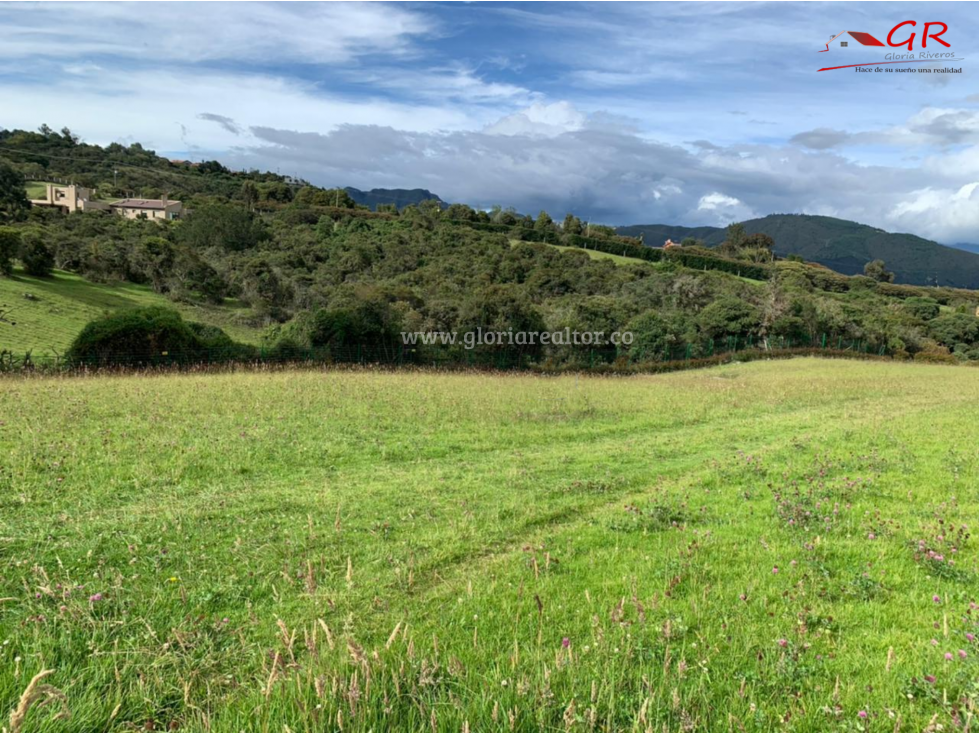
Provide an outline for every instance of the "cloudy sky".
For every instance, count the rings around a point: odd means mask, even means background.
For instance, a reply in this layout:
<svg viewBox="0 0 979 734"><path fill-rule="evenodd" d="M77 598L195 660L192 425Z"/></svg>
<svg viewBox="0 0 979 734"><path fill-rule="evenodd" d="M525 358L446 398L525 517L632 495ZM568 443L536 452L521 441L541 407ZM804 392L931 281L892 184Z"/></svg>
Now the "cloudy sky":
<svg viewBox="0 0 979 734"><path fill-rule="evenodd" d="M426 3L0 4L0 127L68 126L88 142L139 142L173 158L217 158L230 166L277 170L329 186L428 188L447 200L486 206L497 204L562 216L567 210L604 223L716 224L776 212L824 213L949 242L979 240L979 54L974 53L979 7L970 3L664 3ZM885 42L890 28L904 20L916 20L915 54L924 22L943 21L951 50L931 42L927 50L955 51L962 74L914 73L858 73L851 69L816 73L823 66L881 61L892 48L851 47L818 54L830 37L844 30L866 31Z"/></svg>

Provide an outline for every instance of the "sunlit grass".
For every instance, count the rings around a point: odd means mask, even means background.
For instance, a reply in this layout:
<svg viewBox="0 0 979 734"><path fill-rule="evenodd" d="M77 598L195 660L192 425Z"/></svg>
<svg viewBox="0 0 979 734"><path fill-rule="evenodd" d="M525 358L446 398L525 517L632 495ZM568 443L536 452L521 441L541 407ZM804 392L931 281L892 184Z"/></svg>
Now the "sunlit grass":
<svg viewBox="0 0 979 734"><path fill-rule="evenodd" d="M320 371L8 380L0 389L0 708L12 708L36 672L65 694L72 717L56 721L57 707L34 709L26 717L26 729L331 730L680 730L904 730L973 728L976 681L976 551L962 526L977 516L979 372L960 368L802 359L633 378Z"/></svg>
<svg viewBox="0 0 979 734"><path fill-rule="evenodd" d="M0 348L22 355L31 350L35 357L63 354L76 336L88 322L106 313L144 306L163 306L176 309L187 319L219 326L239 342L257 344L262 330L245 324L241 318L248 310L239 303L230 300L221 306L176 303L146 286L130 283L94 283L75 274L56 270L51 277L39 278L28 275L16 268L11 278L0 277L0 309L9 311L5 321L0 321Z"/></svg>

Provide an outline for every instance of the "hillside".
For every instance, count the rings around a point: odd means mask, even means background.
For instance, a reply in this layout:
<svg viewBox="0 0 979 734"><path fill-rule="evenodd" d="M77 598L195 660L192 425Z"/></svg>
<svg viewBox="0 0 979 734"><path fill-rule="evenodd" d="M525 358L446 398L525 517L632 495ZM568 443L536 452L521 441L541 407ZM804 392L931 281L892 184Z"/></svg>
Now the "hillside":
<svg viewBox="0 0 979 734"><path fill-rule="evenodd" d="M792 214L781 214L745 221L744 226L749 233L761 232L775 238L776 253L782 256L795 254L844 274L862 274L864 265L871 260L881 259L896 276L896 282L921 285L937 285L964 288L979 288L979 255L909 234L888 232L855 222L830 217ZM712 227L693 228L655 224L618 227L619 234L637 237L642 234L647 245L661 246L663 241L668 238L679 241L686 237L701 239L709 246L715 246L725 239L724 229Z"/></svg>
<svg viewBox="0 0 979 734"><path fill-rule="evenodd" d="M181 304L173 302L144 285L129 283L92 283L75 274L56 270L51 278L39 278L26 275L18 268L11 278L0 277L0 310L7 312L9 321L0 321L0 348L21 354L32 351L35 356L63 354L73 339L89 321L105 313L145 306L166 306L177 309L186 319L220 327L239 342L258 344L261 331L241 322L248 309L238 302L229 300L222 306Z"/></svg>
<svg viewBox="0 0 979 734"><path fill-rule="evenodd" d="M370 212L346 191L305 186L292 194L293 182L265 182L258 171L241 181L214 167L200 166L187 176L212 188L197 198L188 217L163 223L96 212L67 215L39 209L19 213L3 228L14 265L48 262L58 269L52 279L28 279L17 269L13 279L1 279L0 297L13 308L18 326L0 325L0 348L41 353L63 349L88 321L107 312L140 305L171 304L187 319L218 326L239 341L258 343L287 357L301 350L326 348L337 355L402 354L406 333L568 332L635 335L633 344L533 342L518 355L523 362L571 367L713 357L719 351L760 345L811 346L952 361L979 361L979 292L896 285L840 275L825 268L786 261L770 262L772 253L734 247L723 253L695 247L657 249L568 215L559 225L545 211L535 218L497 207L489 211L454 202L447 210L419 204ZM977 257L922 240L823 217L783 216L745 223L749 232L770 231L779 249L855 272L869 259L881 257L906 280L922 282L936 251L959 259L957 273L944 273L940 282L974 283ZM66 134L19 132L2 138L33 141L40 150L96 149L94 172L84 172L81 158L69 160L77 175L98 179L105 161L143 149L85 146ZM643 233L647 243L700 235L715 245L724 235L719 229L654 227ZM480 344L475 353L455 346L448 359L493 358L505 350L503 344ZM50 173L62 177L61 158L51 154ZM15 172L28 173L31 165L21 163ZM431 193L420 189L414 195L426 200Z"/></svg>
<svg viewBox="0 0 979 734"><path fill-rule="evenodd" d="M393 189L375 188L365 192L352 187L346 187L345 190L357 204L368 206L372 210L376 210L379 205L395 205L399 211L409 205L415 205L427 200L435 200L442 201L439 196L425 189Z"/></svg>
<svg viewBox="0 0 979 734"><path fill-rule="evenodd" d="M67 127L57 132L43 125L39 131L0 130L0 161L13 167L30 181L65 180L96 189L104 196L119 197L135 194L148 198L155 198L167 193L172 199L187 199L198 196L240 197L243 183L249 182L257 187L260 198L275 201L291 200L294 190L304 184L274 173L253 171L232 171L216 161L170 160L137 143L124 145L118 143L102 146L82 142ZM36 186L32 194L41 190Z"/></svg>

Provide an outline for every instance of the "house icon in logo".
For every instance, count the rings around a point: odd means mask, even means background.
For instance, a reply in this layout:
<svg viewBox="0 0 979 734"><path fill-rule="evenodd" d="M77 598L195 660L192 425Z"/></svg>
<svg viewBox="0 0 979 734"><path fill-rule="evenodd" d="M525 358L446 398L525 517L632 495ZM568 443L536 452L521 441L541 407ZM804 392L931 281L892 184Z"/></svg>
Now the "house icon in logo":
<svg viewBox="0 0 979 734"><path fill-rule="evenodd" d="M885 47L885 44L881 42L869 33L849 31L842 31L832 37L826 45L825 49L819 51L824 52L828 51L832 48L847 48L851 38L861 45L868 46Z"/></svg>

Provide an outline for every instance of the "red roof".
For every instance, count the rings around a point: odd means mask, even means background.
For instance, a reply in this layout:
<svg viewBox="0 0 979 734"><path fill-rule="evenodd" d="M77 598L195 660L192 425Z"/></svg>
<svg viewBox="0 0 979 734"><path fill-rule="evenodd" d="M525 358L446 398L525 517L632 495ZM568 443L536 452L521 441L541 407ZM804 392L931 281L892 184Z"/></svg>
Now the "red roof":
<svg viewBox="0 0 979 734"><path fill-rule="evenodd" d="M885 44L881 42L870 34L865 32L843 31L830 38L830 43L832 42L844 34L848 34L858 42L863 45L868 46L885 47ZM826 49L820 51L823 52L829 50L829 43L826 43Z"/></svg>

